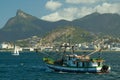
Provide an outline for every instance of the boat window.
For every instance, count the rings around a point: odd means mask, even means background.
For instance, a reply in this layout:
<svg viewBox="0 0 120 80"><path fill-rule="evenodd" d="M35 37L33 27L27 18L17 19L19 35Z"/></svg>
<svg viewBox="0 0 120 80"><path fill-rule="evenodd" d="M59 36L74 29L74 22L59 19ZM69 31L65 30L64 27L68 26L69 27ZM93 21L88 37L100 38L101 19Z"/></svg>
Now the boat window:
<svg viewBox="0 0 120 80"><path fill-rule="evenodd" d="M69 55L69 59L70 61L70 57Z"/></svg>
<svg viewBox="0 0 120 80"><path fill-rule="evenodd" d="M77 67L79 67L78 61L77 63Z"/></svg>
<svg viewBox="0 0 120 80"><path fill-rule="evenodd" d="M98 66L101 66L101 64L102 63L98 62Z"/></svg>
<svg viewBox="0 0 120 80"><path fill-rule="evenodd" d="M82 64L83 68L85 65L85 63L83 61Z"/></svg>

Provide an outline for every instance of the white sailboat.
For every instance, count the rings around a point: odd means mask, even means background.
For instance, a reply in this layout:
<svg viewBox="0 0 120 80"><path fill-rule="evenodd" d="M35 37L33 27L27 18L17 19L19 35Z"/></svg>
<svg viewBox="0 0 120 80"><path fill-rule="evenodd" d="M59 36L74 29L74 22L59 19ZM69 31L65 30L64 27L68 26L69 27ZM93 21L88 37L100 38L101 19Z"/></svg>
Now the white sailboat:
<svg viewBox="0 0 120 80"><path fill-rule="evenodd" d="M19 54L19 50L17 46L15 46L14 51L12 55L14 55L18 56Z"/></svg>

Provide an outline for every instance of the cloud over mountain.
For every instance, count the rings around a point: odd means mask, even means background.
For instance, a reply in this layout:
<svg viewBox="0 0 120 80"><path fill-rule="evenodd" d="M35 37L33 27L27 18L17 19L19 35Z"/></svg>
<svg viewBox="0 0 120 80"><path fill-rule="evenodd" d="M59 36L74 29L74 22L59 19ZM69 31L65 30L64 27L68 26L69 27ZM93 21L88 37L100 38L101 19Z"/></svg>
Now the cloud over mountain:
<svg viewBox="0 0 120 80"><path fill-rule="evenodd" d="M61 7L62 5L60 2L51 0L47 2L45 6L46 8L53 11Z"/></svg>
<svg viewBox="0 0 120 80"><path fill-rule="evenodd" d="M94 8L95 9L100 13L116 13L120 14L120 3L112 3L114 4L110 3L104 3L101 5L99 5Z"/></svg>
<svg viewBox="0 0 120 80"><path fill-rule="evenodd" d="M86 3L93 3L101 1L99 0L66 0L67 3L75 4Z"/></svg>
<svg viewBox="0 0 120 80"><path fill-rule="evenodd" d="M61 19L71 21L76 18L75 17L75 16L78 10L78 8L70 7L72 8L64 8L63 10L57 11L48 15L42 17L41 19L49 21L54 21L63 20Z"/></svg>
<svg viewBox="0 0 120 80"><path fill-rule="evenodd" d="M49 21L56 21L64 19L65 20L71 21L75 19L81 18L92 13L97 12L102 13L100 14L107 13L115 13L120 14L120 3L109 3L104 1L108 1L106 0L66 0L66 3L60 5L59 7L65 6L65 4L70 3L75 3L77 4L72 5L74 6L71 5L66 6L68 7L61 8L57 10L56 9L58 8L56 7L52 8L54 5L50 4L52 5L52 7L48 7L52 10L56 10L56 11L49 14L42 16L41 19ZM78 5L77 3L80 3L78 4L83 3L89 3L89 4L83 5ZM90 3L94 3L96 5L93 5ZM49 1L49 2L54 3L53 1ZM98 2L102 2L100 3L98 5ZM90 6L91 5L93 6Z"/></svg>

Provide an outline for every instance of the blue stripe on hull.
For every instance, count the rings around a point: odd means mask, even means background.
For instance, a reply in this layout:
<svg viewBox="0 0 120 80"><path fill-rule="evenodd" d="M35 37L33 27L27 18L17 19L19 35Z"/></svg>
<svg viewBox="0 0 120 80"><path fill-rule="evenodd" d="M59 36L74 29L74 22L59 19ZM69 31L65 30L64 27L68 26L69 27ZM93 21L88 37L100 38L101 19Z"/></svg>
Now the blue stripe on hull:
<svg viewBox="0 0 120 80"><path fill-rule="evenodd" d="M89 72L90 73L99 73L101 68L100 68L98 71L96 67L90 68L72 68L59 66L51 65L47 64L47 65L49 68L54 70L55 71L69 72L83 73Z"/></svg>

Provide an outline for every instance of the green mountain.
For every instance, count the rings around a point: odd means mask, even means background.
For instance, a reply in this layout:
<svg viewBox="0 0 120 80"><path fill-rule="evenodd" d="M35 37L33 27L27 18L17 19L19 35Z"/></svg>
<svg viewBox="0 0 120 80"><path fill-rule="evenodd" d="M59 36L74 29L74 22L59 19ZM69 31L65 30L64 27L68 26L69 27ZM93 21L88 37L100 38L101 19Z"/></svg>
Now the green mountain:
<svg viewBox="0 0 120 80"><path fill-rule="evenodd" d="M71 43L75 43L86 42L90 42L96 38L96 36L87 31L84 30L76 27L72 27L68 26L69 27L58 28L49 33L45 36L44 37L42 41L43 42L45 43L62 42L60 43L65 42L69 42L70 39Z"/></svg>
<svg viewBox="0 0 120 80"><path fill-rule="evenodd" d="M75 20L72 22L74 26L81 26L81 28L82 28L89 31L97 33L102 33L107 35L116 36L114 37L119 37L120 33L120 15L116 14L112 14L108 13L104 14L95 13L88 15L80 19Z"/></svg>
<svg viewBox="0 0 120 80"><path fill-rule="evenodd" d="M57 28L57 26L66 25L66 22L68 21L61 20L63 21L54 22L50 22L38 19L38 18L26 13L21 10L18 10L15 17L13 17L10 19L8 21L4 27L0 30L0 42L3 41L14 41L16 40L28 38L32 36L37 36L35 35L40 36L42 36L48 32L53 30L53 29Z"/></svg>
<svg viewBox="0 0 120 80"><path fill-rule="evenodd" d="M36 23L40 23L36 21L41 21L39 19L31 15L27 14L20 10L18 10L15 17L13 17L10 19L8 21L4 27L0 30L0 36L2 36L1 40L2 38L3 42L5 40L6 42L6 40L10 41L19 39L26 38L31 36L38 35L42 34L43 33L39 31L41 30L42 31L41 27L38 27L40 26ZM41 22L44 23L44 21Z"/></svg>
<svg viewBox="0 0 120 80"><path fill-rule="evenodd" d="M120 33L119 30L120 32L120 15L116 14L103 14L95 13L91 14L79 19L77 19L73 21L67 21L63 20L55 22L50 22L42 20L36 17L26 13L21 10L18 10L16 14L16 16L15 16L8 20L8 21L5 26L1 29L0 30L0 42L5 41L16 41L16 40L28 38L32 36L38 36L42 37L49 33L54 30L63 28L67 26L71 26L82 29L83 30L93 33L108 35L112 36L119 37ZM76 32L78 31L73 31ZM77 34L79 34L78 32Z"/></svg>

